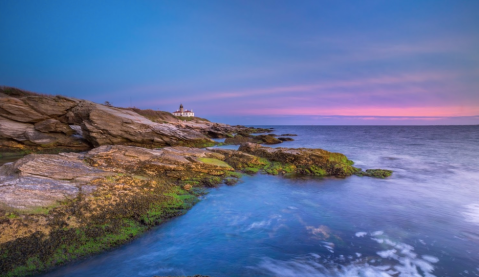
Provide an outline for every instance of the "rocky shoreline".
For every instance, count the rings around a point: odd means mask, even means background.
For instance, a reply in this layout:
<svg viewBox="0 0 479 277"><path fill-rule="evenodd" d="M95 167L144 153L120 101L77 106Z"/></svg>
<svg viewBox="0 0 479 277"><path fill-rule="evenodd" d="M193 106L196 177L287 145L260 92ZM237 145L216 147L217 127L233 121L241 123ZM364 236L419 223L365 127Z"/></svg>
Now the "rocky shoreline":
<svg viewBox="0 0 479 277"><path fill-rule="evenodd" d="M390 176L391 172L380 170L361 171L345 155L320 149L269 148L256 143L278 142L274 135L250 135L254 133L270 133L271 129L260 129L213 123L204 120L182 121L164 112L115 108L86 101L57 96L44 96L4 87L0 91L0 144L3 151L52 151L61 147L82 152L66 152L55 154L30 154L16 161L0 165L0 271L3 276L23 276L39 272L78 258L100 252L128 241L149 229L171 218L186 213L210 187L236 184L243 174L303 175L345 177L353 175L383 178ZM226 138L230 143L241 144L239 150L215 148L212 138Z"/></svg>
<svg viewBox="0 0 479 277"><path fill-rule="evenodd" d="M231 137L236 133L271 132L267 129L248 128L243 126L232 126L201 120L183 121L166 112L114 107L68 97L60 96L42 95L8 87L0 87L0 148L1 152L30 151L36 151L61 148L80 151L103 145L129 145L150 148L173 146L205 147L215 145L211 138L224 138Z"/></svg>

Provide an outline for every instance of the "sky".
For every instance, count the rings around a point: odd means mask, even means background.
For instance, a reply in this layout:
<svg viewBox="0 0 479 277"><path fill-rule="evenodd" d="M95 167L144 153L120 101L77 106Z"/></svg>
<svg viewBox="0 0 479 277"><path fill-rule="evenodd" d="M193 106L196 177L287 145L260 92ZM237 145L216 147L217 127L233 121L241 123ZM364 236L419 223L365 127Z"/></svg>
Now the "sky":
<svg viewBox="0 0 479 277"><path fill-rule="evenodd" d="M175 111L181 103L197 115L218 122L248 125L400 125L479 124L479 0L393 0L389 1L281 0L122 1L0 0L0 85L16 87L36 92L69 96L101 103L108 101L116 106Z"/></svg>

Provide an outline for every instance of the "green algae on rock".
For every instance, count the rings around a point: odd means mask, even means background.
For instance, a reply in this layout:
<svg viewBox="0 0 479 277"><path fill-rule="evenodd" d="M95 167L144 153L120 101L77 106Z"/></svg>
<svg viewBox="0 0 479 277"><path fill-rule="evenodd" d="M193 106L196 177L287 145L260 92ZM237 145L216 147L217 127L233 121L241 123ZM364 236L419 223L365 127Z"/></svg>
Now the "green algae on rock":
<svg viewBox="0 0 479 277"><path fill-rule="evenodd" d="M54 266L79 257L102 251L127 241L152 227L172 217L180 215L195 204L204 187L214 187L224 182L230 185L236 183L241 174L235 173L233 168L223 161L225 155L202 149L182 147L171 147L156 150L129 146L115 145L98 147L85 154L65 153L58 155L29 155L14 163L5 164L0 169L0 270L8 276L22 276L45 270ZM19 188L23 193L15 193Z"/></svg>
<svg viewBox="0 0 479 277"><path fill-rule="evenodd" d="M371 177L385 179L383 178L389 177L391 176L393 172L392 170L376 169L368 169L365 171L359 171L354 174L361 177L364 176Z"/></svg>
<svg viewBox="0 0 479 277"><path fill-rule="evenodd" d="M335 153L320 149L294 148L274 148L266 147L253 143L245 143L240 146L239 151L240 151L264 158L274 163L269 165L265 169L266 172L271 174L290 173L294 173L308 175L345 177L349 176L360 170L353 166L353 162L344 155L340 153Z"/></svg>

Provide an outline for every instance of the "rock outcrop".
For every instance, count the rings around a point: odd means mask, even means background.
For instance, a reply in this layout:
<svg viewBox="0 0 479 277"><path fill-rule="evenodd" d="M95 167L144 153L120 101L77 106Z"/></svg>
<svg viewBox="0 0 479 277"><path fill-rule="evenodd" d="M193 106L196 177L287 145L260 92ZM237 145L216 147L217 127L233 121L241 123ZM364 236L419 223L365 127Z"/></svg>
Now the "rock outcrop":
<svg viewBox="0 0 479 277"><path fill-rule="evenodd" d="M0 206L16 209L32 209L39 207L52 205L57 201L76 197L82 190L82 186L89 185L94 180L120 174L133 174L145 176L151 178L169 178L181 180L186 180L193 177L223 176L227 172L235 171L233 167L223 161L227 158L223 154L207 150L185 147L168 147L161 149L150 149L130 146L116 145L105 145L94 149L84 154L76 153L44 154L30 154L13 163L9 163L0 167Z"/></svg>
<svg viewBox="0 0 479 277"><path fill-rule="evenodd" d="M234 172L234 168L225 162L226 156L218 152L195 148L181 147L168 147L161 149L151 149L120 145L104 145L85 153L30 154L13 163L8 163L0 167L0 272L8 272L25 265L29 259L37 260L37 270L42 270L63 261L51 258L61 256L66 260L103 250L127 240L145 230L169 218L183 213L196 202L201 188L216 186L223 182L230 185L235 184L240 175ZM73 250L64 254L65 246L69 247ZM84 249L86 243L95 247ZM31 273L29 268L24 267L25 273ZM30 245L36 246L33 250Z"/></svg>
<svg viewBox="0 0 479 277"><path fill-rule="evenodd" d="M201 133L191 129L178 127L170 124L158 123L152 121L130 110L110 107L85 101L81 101L78 105L73 108L67 116L74 123L80 124L84 136L93 146L97 146L109 144L114 144L131 145L147 147L159 147L176 145L195 146L211 145L214 142Z"/></svg>
<svg viewBox="0 0 479 277"><path fill-rule="evenodd" d="M84 155L73 153L63 153L59 155L47 154L31 154L13 163L9 163L0 167L0 205L6 208L28 210L52 205L59 201L63 201L67 199L76 197L82 190L82 186L94 179L112 175L112 173L97 169L87 165L82 159Z"/></svg>
<svg viewBox="0 0 479 277"><path fill-rule="evenodd" d="M368 169L365 171L360 171L355 173L355 175L362 177L363 176L378 178L383 179L392 175L393 171L389 170L379 169Z"/></svg>
<svg viewBox="0 0 479 277"><path fill-rule="evenodd" d="M92 147L109 144L133 145L151 148L176 145L191 146L209 146L215 143L200 131L184 126L154 122L130 109L124 109L107 106L87 101L60 96L41 95L3 86L0 90L0 147L24 149L24 148L41 149L59 147L77 149L88 149ZM83 137L76 133L73 126L80 126Z"/></svg>
<svg viewBox="0 0 479 277"><path fill-rule="evenodd" d="M184 179L201 174L206 174L216 176L224 175L226 171L235 171L232 167L224 162L226 156L208 150L185 147L168 147L161 149L147 149L143 148L118 145L109 145L96 148L88 152L85 156L87 162L95 167L109 171L139 174L154 177L163 176Z"/></svg>
<svg viewBox="0 0 479 277"><path fill-rule="evenodd" d="M253 143L245 143L240 146L239 151L245 152L260 157L265 158L273 163L268 172L268 167L266 171L271 174L288 173L292 173L323 176L331 176L344 177L349 176L361 170L360 169L353 167L353 162L344 155L340 153L334 153L322 149L292 148L274 148L266 147Z"/></svg>
<svg viewBox="0 0 479 277"><path fill-rule="evenodd" d="M261 144L277 144L282 143L282 140L281 140L270 134L266 135L252 135L246 134L242 133L244 134L238 134L235 136L230 138L226 138L224 143L227 144L239 145L243 143L250 142Z"/></svg>

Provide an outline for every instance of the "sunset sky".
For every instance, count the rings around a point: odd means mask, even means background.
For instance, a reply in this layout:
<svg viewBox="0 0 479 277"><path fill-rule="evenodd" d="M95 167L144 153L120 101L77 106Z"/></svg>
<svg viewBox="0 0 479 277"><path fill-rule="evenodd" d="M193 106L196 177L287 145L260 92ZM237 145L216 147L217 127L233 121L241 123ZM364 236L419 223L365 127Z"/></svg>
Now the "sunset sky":
<svg viewBox="0 0 479 277"><path fill-rule="evenodd" d="M416 1L348 1L214 0L186 1L14 1L2 0L0 4L0 85L12 86L36 92L65 95L100 102L109 101L115 106L147 108L174 111L180 103L200 116L214 121L233 124L441 124L479 124L479 1Z"/></svg>

